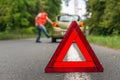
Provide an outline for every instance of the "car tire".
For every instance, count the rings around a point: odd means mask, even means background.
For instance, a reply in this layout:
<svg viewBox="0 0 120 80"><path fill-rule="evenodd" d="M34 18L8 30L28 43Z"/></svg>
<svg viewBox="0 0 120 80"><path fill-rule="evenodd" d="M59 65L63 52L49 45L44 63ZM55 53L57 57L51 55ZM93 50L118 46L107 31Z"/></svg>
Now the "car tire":
<svg viewBox="0 0 120 80"><path fill-rule="evenodd" d="M52 40L52 42L56 42L56 38L52 38L51 42Z"/></svg>

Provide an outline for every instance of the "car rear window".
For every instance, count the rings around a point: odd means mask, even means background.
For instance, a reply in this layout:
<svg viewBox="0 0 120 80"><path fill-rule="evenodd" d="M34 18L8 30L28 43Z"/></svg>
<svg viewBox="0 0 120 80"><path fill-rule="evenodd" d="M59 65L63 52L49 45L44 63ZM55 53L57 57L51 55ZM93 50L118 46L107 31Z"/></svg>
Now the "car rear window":
<svg viewBox="0 0 120 80"><path fill-rule="evenodd" d="M75 21L79 21L80 17L76 15L62 15L58 17L58 21L63 22L68 22Z"/></svg>

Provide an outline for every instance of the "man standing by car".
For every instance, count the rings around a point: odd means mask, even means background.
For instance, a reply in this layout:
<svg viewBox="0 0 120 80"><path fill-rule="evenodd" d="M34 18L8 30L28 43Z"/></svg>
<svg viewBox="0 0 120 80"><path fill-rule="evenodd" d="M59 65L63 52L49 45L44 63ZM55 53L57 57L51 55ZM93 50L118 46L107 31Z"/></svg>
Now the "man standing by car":
<svg viewBox="0 0 120 80"><path fill-rule="evenodd" d="M38 30L38 35L36 39L36 43L40 43L41 41L40 40L42 30L48 39L50 37L45 27L45 25L47 21L51 24L53 25L53 22L48 18L48 14L45 12L42 12L38 13L38 14L35 18L35 23Z"/></svg>

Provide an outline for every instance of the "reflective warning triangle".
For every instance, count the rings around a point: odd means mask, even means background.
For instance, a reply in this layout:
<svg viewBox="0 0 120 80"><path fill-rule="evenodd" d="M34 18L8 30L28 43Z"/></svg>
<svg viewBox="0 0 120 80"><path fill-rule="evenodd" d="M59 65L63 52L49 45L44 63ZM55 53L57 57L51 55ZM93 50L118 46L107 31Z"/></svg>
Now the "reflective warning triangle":
<svg viewBox="0 0 120 80"><path fill-rule="evenodd" d="M45 69L45 72L103 72L103 68L99 61L94 52L90 46L88 42L84 36L82 32L79 27L75 21L73 21L65 35L58 47L55 52L48 64ZM64 58L73 42L76 42L77 45L83 55L86 60L87 61L63 61Z"/></svg>

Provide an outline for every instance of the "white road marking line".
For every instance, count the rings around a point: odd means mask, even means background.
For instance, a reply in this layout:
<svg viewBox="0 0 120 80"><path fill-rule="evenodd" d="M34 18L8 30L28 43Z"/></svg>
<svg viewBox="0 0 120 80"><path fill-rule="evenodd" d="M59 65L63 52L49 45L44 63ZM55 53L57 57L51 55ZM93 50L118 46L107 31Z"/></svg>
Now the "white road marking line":
<svg viewBox="0 0 120 80"><path fill-rule="evenodd" d="M64 77L64 80L91 80L90 75L86 74L88 73L82 73L76 72L74 73L66 73ZM79 55L76 49L72 44L70 48L71 49L69 49L67 57L67 61L82 61L82 60Z"/></svg>

